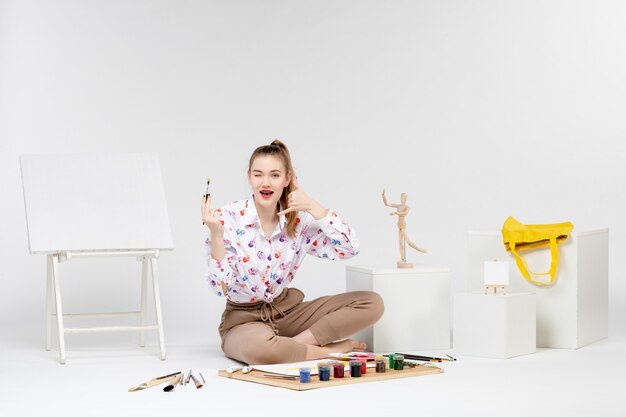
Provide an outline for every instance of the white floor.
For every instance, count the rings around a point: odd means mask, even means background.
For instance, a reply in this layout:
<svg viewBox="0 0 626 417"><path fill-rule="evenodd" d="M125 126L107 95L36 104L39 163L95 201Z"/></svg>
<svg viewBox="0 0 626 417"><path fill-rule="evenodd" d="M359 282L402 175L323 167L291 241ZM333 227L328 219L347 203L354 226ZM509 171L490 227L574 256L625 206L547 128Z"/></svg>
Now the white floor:
<svg viewBox="0 0 626 417"><path fill-rule="evenodd" d="M626 335L619 335L577 350L539 349L535 354L504 360L496 360L462 357L456 362L446 363L444 374L326 388L300 392L217 377L217 370L235 363L223 356L218 346L168 346L167 361L158 361L156 345L141 348L130 346L68 346L66 366L58 364L58 350L46 351L42 346L32 345L3 347L0 373L4 386L0 391L0 416L43 415L50 416L73 415L98 416L102 415L147 416L181 415L191 412L197 415L215 415L224 411L236 416L247 414L277 416L359 414L389 414L400 412L404 415L439 416L626 416ZM206 386L199 390L190 385L177 388L175 392L165 393L158 387L132 393L127 392L127 388L157 376L191 368L202 373L206 379ZM420 352L432 354L455 353L451 352Z"/></svg>

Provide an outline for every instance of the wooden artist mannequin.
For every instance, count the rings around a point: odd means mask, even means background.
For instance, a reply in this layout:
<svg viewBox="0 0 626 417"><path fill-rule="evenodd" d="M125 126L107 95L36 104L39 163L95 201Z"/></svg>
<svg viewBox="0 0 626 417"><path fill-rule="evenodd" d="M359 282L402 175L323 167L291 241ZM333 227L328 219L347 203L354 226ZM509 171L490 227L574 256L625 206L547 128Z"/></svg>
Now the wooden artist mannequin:
<svg viewBox="0 0 626 417"><path fill-rule="evenodd" d="M412 268L414 264L406 262L406 244L407 244L418 252L426 253L426 250L415 245L410 239L406 231L406 223L405 218L411 208L406 205L407 197L407 193L401 193L401 204L392 204L388 203L385 192L383 188L382 195L383 203L389 207L396 208L395 212L390 213L390 216L398 215L398 221L397 225L399 230L399 244L401 260L397 262L398 268Z"/></svg>

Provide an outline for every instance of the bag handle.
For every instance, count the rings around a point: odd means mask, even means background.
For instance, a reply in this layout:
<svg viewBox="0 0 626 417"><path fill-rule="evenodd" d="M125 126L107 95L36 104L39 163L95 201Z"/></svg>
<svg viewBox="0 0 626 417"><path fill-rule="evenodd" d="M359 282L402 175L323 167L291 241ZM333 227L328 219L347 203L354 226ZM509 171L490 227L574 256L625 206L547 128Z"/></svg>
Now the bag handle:
<svg viewBox="0 0 626 417"><path fill-rule="evenodd" d="M553 284L555 280L558 261L558 250L556 237L551 237L550 240L551 264L549 272L539 273L531 271L530 272L526 261L521 257L516 249L516 242L509 242L509 247L515 258L518 267L520 271L527 280L537 285L549 285ZM530 273L537 275L550 275L550 282L543 282L533 279Z"/></svg>

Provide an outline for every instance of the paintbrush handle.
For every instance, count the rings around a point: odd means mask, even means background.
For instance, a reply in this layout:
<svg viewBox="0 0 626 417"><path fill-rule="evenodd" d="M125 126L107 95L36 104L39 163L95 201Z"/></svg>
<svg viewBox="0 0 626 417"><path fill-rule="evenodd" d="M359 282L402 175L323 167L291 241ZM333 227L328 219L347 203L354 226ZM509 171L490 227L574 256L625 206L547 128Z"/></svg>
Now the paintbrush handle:
<svg viewBox="0 0 626 417"><path fill-rule="evenodd" d="M167 382L171 381L176 377L181 375L180 372L152 379L137 386L132 387L127 390L131 392L148 388Z"/></svg>
<svg viewBox="0 0 626 417"><path fill-rule="evenodd" d="M397 354L403 355L405 359L413 360L426 361L431 361L440 362L445 359L434 357L432 357L420 355L406 354L399 353Z"/></svg>
<svg viewBox="0 0 626 417"><path fill-rule="evenodd" d="M202 382L201 382L191 374L191 378L193 381L197 389L202 388L203 386Z"/></svg>
<svg viewBox="0 0 626 417"><path fill-rule="evenodd" d="M131 392L145 389L171 381L174 377L169 377L171 378L161 379L154 379L143 383L137 386L132 387L127 391Z"/></svg>
<svg viewBox="0 0 626 417"><path fill-rule="evenodd" d="M263 377L268 378L286 380L295 380L299 379L299 376L284 375L272 374L264 374Z"/></svg>

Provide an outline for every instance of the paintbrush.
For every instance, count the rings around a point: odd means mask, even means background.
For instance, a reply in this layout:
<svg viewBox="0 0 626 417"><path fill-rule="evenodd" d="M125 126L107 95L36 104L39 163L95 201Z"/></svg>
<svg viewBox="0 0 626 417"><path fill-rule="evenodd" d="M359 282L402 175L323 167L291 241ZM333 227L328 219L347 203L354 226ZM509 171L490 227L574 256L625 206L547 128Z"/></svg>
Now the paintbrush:
<svg viewBox="0 0 626 417"><path fill-rule="evenodd" d="M272 374L263 374L263 377L268 378L286 380L295 380L299 379L299 376L282 375Z"/></svg>
<svg viewBox="0 0 626 417"><path fill-rule="evenodd" d="M193 381L197 389L199 389L203 387L202 381L201 383L198 379L197 380L191 372L190 374L191 378Z"/></svg>
<svg viewBox="0 0 626 417"><path fill-rule="evenodd" d="M182 374L178 374L171 382L170 384L163 388L163 391L168 392L173 391L175 387L181 383L182 379Z"/></svg>
<svg viewBox="0 0 626 417"><path fill-rule="evenodd" d="M180 371L167 375L166 375L152 379L137 386L132 387L127 390L130 392L132 392L152 387L172 380L178 375L180 375Z"/></svg>
<svg viewBox="0 0 626 417"><path fill-rule="evenodd" d="M457 360L449 355L446 355L446 357L433 357L421 355L420 355L398 353L396 354L403 355L405 359L416 360L430 362L454 361L456 361Z"/></svg>
<svg viewBox="0 0 626 417"><path fill-rule="evenodd" d="M207 184L205 194L205 199L209 197L210 196L209 189L210 182L210 178L207 178Z"/></svg>
<svg viewBox="0 0 626 417"><path fill-rule="evenodd" d="M205 201L206 203L206 201L210 195L209 188L210 183L210 179L211 178L207 177L207 181L206 190L204 195ZM205 224L204 221L202 222L203 226Z"/></svg>

